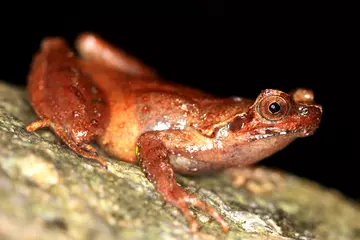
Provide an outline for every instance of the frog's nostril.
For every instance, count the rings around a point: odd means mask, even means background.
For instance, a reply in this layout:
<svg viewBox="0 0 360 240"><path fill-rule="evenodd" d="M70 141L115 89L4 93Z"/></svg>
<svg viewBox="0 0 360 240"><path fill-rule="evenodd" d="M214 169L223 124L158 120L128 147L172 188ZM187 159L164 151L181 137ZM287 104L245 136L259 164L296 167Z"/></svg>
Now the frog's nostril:
<svg viewBox="0 0 360 240"><path fill-rule="evenodd" d="M309 112L308 108L304 107L301 111L301 115L303 116L307 116Z"/></svg>

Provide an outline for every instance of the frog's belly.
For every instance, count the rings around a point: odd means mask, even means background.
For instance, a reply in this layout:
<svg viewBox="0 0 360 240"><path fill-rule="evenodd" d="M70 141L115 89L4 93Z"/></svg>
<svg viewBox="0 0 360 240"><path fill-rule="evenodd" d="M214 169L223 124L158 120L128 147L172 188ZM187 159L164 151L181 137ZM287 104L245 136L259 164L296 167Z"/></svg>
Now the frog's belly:
<svg viewBox="0 0 360 240"><path fill-rule="evenodd" d="M141 134L151 131L162 131L170 129L183 129L187 125L190 118L193 114L189 112L189 103L169 93L156 93L152 92L144 93L133 93L129 94L122 91L118 91L109 96L109 102L111 110L109 123L107 127L104 135L99 137L98 142L101 147L110 155L128 162L136 162L135 150L138 139Z"/></svg>
<svg viewBox="0 0 360 240"><path fill-rule="evenodd" d="M136 111L136 106L130 104L126 105L124 101L113 101L110 103L111 107L111 111L109 123L105 130L105 134L99 137L97 141L100 146L110 155L123 161L132 162L136 162L135 150L136 142L140 133L138 120L135 115Z"/></svg>
<svg viewBox="0 0 360 240"><path fill-rule="evenodd" d="M226 168L227 166L223 164L221 163L223 162L206 161L194 158L189 158L185 156L176 155L174 154L170 154L169 156L169 160L170 164L175 172L185 175L197 175L210 173L214 172L219 171Z"/></svg>

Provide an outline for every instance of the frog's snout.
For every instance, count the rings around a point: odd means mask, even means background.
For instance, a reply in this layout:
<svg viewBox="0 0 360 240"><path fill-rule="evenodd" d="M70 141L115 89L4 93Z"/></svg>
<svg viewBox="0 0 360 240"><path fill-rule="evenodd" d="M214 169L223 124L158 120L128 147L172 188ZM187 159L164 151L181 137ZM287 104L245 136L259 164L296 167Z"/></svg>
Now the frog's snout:
<svg viewBox="0 0 360 240"><path fill-rule="evenodd" d="M310 134L314 132L318 127L320 123L322 118L323 110L322 106L314 102L314 93L312 90L303 88L298 88L294 90L289 94L297 106L298 115L301 116L302 122L307 126L306 128L306 132Z"/></svg>
<svg viewBox="0 0 360 240"><path fill-rule="evenodd" d="M319 124L321 120L323 111L321 105L315 104L317 105L311 105L313 106L309 107L310 111L311 111L310 116L316 124Z"/></svg>
<svg viewBox="0 0 360 240"><path fill-rule="evenodd" d="M302 104L301 104L298 109L298 114L302 117L299 119L303 119L301 121L306 127L304 128L304 132L305 136L308 136L313 134L319 126L320 123L322 118L322 106L317 104L312 105Z"/></svg>

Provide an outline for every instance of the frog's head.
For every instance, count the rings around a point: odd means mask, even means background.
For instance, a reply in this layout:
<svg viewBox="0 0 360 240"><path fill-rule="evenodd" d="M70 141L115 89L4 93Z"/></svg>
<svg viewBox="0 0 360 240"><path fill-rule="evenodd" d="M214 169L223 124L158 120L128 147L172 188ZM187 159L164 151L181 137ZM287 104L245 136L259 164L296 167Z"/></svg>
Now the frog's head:
<svg viewBox="0 0 360 240"><path fill-rule="evenodd" d="M248 140L255 140L282 135L293 136L294 138L312 135L318 127L320 123L322 115L322 107L314 103L314 95L312 91L307 89L297 89L288 94L278 90L268 89L261 92L254 103L244 115L242 120L244 124L241 132L246 132L247 134Z"/></svg>
<svg viewBox="0 0 360 240"><path fill-rule="evenodd" d="M250 141L264 139L279 136L286 136L287 139L292 138L305 137L313 134L318 127L320 123L322 115L322 107L319 105L314 103L314 95L312 91L307 89L297 89L288 94L278 90L270 89L266 89L259 95L248 111L234 119L228 126L234 131L238 130L238 134ZM240 122L242 124L241 129L236 129Z"/></svg>
<svg viewBox="0 0 360 240"><path fill-rule="evenodd" d="M298 89L288 94L278 90L268 89L261 92L253 104L251 104L247 111L238 114L228 121L225 127L218 132L218 136L221 136L229 140L233 150L234 165L254 162L262 159L284 148L297 138L309 136L313 134L318 127L320 123L322 115L322 107L314 103L314 95L311 90L303 89Z"/></svg>
<svg viewBox="0 0 360 240"><path fill-rule="evenodd" d="M229 119L225 127L218 131L218 136L223 136L231 141L236 145L241 146L241 151L251 152L259 158L269 155L283 148L297 138L304 137L312 135L319 126L322 115L322 107L314 102L314 95L312 91L307 89L297 89L288 94L278 90L270 89L266 89L259 94L254 103L250 105L247 111L238 114Z"/></svg>

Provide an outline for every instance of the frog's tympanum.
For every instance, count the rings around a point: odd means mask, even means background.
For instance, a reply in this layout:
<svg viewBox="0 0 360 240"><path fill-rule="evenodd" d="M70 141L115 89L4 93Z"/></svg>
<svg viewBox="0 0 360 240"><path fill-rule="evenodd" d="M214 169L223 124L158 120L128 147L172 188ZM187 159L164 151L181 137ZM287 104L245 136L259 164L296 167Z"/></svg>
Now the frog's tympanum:
<svg viewBox="0 0 360 240"><path fill-rule="evenodd" d="M177 184L174 173L189 174L196 174L230 168L246 167L273 154L282 149L297 138L311 135L318 127L322 114L322 108L314 103L312 90L298 89L289 94L275 89L267 89L262 91L255 100L240 98L220 98L198 90L166 81L153 69L134 57L121 50L92 33L83 33L75 40L79 56L74 53L62 37L49 37L44 39L38 53L34 56L28 77L28 87L32 106L40 119L26 126L28 131L34 131L43 127L49 127L75 152L84 157L98 161L102 166L107 167L106 162L90 144L93 140L111 156L123 161L139 164L147 177L154 185L164 200L180 209L189 223L191 232L198 232L198 223L190 212L190 207L197 207L212 216L221 226L224 232L228 232L228 225L218 211L194 195L189 193Z"/></svg>

